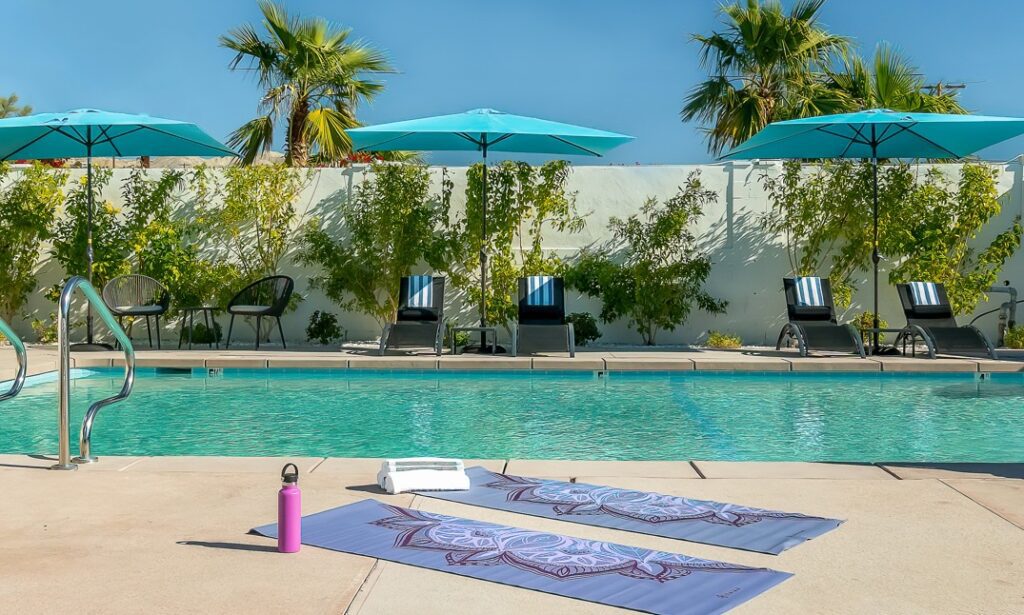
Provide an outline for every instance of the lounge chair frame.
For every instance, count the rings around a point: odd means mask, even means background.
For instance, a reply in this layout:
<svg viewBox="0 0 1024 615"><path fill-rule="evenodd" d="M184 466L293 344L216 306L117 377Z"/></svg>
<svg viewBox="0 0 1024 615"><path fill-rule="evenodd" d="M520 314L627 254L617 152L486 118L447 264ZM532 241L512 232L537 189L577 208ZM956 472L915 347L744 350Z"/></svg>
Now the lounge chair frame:
<svg viewBox="0 0 1024 615"><path fill-rule="evenodd" d="M787 305L788 322L782 327L778 337L775 349L780 350L783 342L788 336L796 340L800 357L806 357L811 350L820 350L838 352L856 352L862 359L867 357L860 334L850 323L839 324L836 317L830 284L827 278L821 278L823 306L802 306L797 303L796 282L795 278L784 278L783 282Z"/></svg>
<svg viewBox="0 0 1024 615"><path fill-rule="evenodd" d="M897 337L897 341L909 337L912 348L918 338L925 344L929 358L936 359L938 354L969 355L973 352L984 354L993 359L997 358L995 348L982 331L973 325L962 326L957 324L944 287L941 283L935 284L940 304L932 306L919 306L914 304L910 284L896 284L898 294L907 320L907 325ZM969 346L970 341L978 342L976 346Z"/></svg>
<svg viewBox="0 0 1024 615"><path fill-rule="evenodd" d="M530 305L527 300L528 292L528 281L525 277L518 280L518 321L512 328L512 356L517 356L521 352L529 353L544 352L567 352L570 358L575 358L575 334L573 324L565 320L564 280L557 277L552 278L554 299L554 305L548 306ZM551 335L552 331L561 329L560 335Z"/></svg>
<svg viewBox="0 0 1024 615"><path fill-rule="evenodd" d="M437 355L441 356L444 334L447 328L447 322L444 315L445 285L447 280L443 277L432 276L432 306L428 308L412 308L408 306L408 292L409 276L401 278L399 293L400 301L396 322L385 325L381 337L379 347L379 355L383 356L388 348L393 349L423 347L432 348Z"/></svg>

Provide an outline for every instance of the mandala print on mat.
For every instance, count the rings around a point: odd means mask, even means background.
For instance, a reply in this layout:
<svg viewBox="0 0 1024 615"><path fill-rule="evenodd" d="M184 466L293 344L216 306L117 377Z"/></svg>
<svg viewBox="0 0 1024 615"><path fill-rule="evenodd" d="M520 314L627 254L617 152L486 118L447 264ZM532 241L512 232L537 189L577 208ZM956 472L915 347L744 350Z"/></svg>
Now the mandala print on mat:
<svg viewBox="0 0 1024 615"><path fill-rule="evenodd" d="M694 572L753 572L766 570L705 560L688 556L537 532L434 514L392 506L385 506L395 514L370 523L399 532L394 544L398 548L403 548L443 552L448 566L509 566L557 580L564 580L614 574L645 580L664 582L686 576Z"/></svg>
<svg viewBox="0 0 1024 615"><path fill-rule="evenodd" d="M489 472L495 481L481 485L487 488L509 491L508 500L548 505L556 514L568 516L607 514L623 518L655 524L674 522L702 522L740 527L767 519L788 518L818 518L795 513L778 512L730 504L703 501L639 491L522 477Z"/></svg>

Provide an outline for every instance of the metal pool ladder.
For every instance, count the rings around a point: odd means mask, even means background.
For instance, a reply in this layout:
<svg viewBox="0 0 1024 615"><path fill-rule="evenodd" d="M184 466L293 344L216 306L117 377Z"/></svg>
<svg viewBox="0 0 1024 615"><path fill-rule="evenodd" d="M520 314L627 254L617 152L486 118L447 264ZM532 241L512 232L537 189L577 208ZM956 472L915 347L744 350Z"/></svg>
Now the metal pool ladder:
<svg viewBox="0 0 1024 615"><path fill-rule="evenodd" d="M67 281L61 293L58 306L58 333L59 363L58 367L59 443L58 463L49 468L56 470L76 470L77 464L92 463L98 459L91 455L91 437L94 420L99 410L106 406L126 399L132 391L135 373L135 353L130 339L109 310L91 283L81 276L74 276ZM91 405L87 411L81 427L79 445L79 456L71 460L70 451L70 425L69 402L70 379L69 316L71 299L76 289L80 289L85 297L121 345L125 355L125 381L119 393L111 397L99 400Z"/></svg>
<svg viewBox="0 0 1024 615"><path fill-rule="evenodd" d="M9 390L0 394L0 402L17 396L23 387L26 378L28 363L26 350L22 341L8 324L0 317L0 334L7 338L14 348L17 357L18 365L18 370L16 375Z"/></svg>

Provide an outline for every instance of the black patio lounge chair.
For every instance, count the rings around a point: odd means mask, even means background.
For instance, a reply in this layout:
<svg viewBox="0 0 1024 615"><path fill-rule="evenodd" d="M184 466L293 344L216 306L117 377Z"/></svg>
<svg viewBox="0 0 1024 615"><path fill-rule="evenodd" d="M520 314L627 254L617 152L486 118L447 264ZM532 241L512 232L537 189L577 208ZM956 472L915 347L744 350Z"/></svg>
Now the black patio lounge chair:
<svg viewBox="0 0 1024 615"><path fill-rule="evenodd" d="M235 316L256 317L255 349L259 350L261 322L262 317L271 317L276 319L282 343L282 348L287 348L280 319L289 302L294 289L294 280L288 276L276 275L261 279L247 286L237 293L228 303L227 312L231 315L225 349L229 348L233 325Z"/></svg>
<svg viewBox="0 0 1024 615"><path fill-rule="evenodd" d="M564 282L561 278L549 276L531 276L518 279L518 323L513 327L512 352L513 356L523 353L552 352L568 352L570 357L575 357L575 339L573 324L566 322L565 313Z"/></svg>
<svg viewBox="0 0 1024 615"><path fill-rule="evenodd" d="M149 346L153 346L153 329L150 322L150 317L155 317L157 349L160 349L160 317L166 313L169 307L170 294L156 279L140 274L131 274L117 277L107 282L102 291L102 299L123 329L123 318L128 317L144 317L146 322Z"/></svg>
<svg viewBox="0 0 1024 615"><path fill-rule="evenodd" d="M935 358L937 354L972 355L983 355L997 359L994 347L985 335L973 325L959 326L956 321L943 284L928 282L911 282L897 285L897 290L907 321L907 326L900 334L900 338L909 337L912 343L917 339L921 339L925 344L930 358Z"/></svg>
<svg viewBox="0 0 1024 615"><path fill-rule="evenodd" d="M434 349L437 355L441 355L445 325L444 314L445 278L425 275L403 277L400 282L399 295L399 306L396 317L396 322L386 325L382 333L379 352L382 356L388 348L426 347Z"/></svg>
<svg viewBox="0 0 1024 615"><path fill-rule="evenodd" d="M805 357L811 351L854 352L865 358L865 352L860 333L851 324L838 324L829 281L818 277L799 277L783 279L789 321L783 326L777 341L776 350L780 349L783 342L787 335L797 341L800 356Z"/></svg>

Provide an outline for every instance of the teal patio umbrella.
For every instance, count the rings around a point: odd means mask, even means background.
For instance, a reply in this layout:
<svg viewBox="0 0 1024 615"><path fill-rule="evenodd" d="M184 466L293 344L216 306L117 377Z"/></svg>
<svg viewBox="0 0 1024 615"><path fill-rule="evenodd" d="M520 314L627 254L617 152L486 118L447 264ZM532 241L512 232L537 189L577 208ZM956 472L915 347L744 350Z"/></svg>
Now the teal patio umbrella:
<svg viewBox="0 0 1024 615"><path fill-rule="evenodd" d="M871 109L858 112L804 118L771 123L748 140L724 155L721 159L811 159L834 158L871 159L873 174L873 248L872 253L874 296L873 300L874 328L879 328L878 303L878 159L920 158L933 159L951 159L962 158L984 148L1014 137L1024 134L1024 118L903 112L884 109ZM878 335L876 331L873 345L878 348Z"/></svg>
<svg viewBox="0 0 1024 615"><path fill-rule="evenodd" d="M93 109L80 109L59 113L45 113L27 116L0 119L0 161L72 158L87 158L88 203L87 212L87 279L92 282L93 264L92 226L94 206L92 192L92 157L184 156L236 156L234 152L191 123L143 115L110 112ZM91 310L87 319L88 343L93 341Z"/></svg>
<svg viewBox="0 0 1024 615"><path fill-rule="evenodd" d="M363 152L388 151L480 151L484 165L483 185L482 238L487 236L487 154L491 152L551 154L558 156L602 156L613 148L633 140L631 136L584 127L506 113L492 109L476 109L462 113L423 118L358 128L347 131L352 141L353 150ZM486 296L487 280L487 253L481 250L481 283L482 297ZM486 303L481 301L481 324L486 326Z"/></svg>

